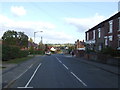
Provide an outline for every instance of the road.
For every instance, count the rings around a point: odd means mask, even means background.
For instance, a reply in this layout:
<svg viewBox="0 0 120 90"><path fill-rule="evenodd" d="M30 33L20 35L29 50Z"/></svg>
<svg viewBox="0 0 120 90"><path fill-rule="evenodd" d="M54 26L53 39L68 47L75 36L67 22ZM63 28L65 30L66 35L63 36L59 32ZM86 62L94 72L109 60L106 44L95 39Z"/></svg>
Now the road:
<svg viewBox="0 0 120 90"><path fill-rule="evenodd" d="M47 56L40 56L38 62L35 63L30 65L29 69L27 70L19 76L17 80L9 87L12 88L117 88L118 86L118 76L114 74L110 73L100 69L88 64L80 62L80 61L73 57L68 57L63 55L57 54L53 54L55 55Z"/></svg>

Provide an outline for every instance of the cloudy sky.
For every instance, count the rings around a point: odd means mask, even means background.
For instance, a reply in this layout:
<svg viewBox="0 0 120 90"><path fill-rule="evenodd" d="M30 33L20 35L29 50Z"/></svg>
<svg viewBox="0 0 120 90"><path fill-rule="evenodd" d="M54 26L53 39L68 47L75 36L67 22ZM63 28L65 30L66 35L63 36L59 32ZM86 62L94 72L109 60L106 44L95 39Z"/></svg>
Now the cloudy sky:
<svg viewBox="0 0 120 90"><path fill-rule="evenodd" d="M113 15L118 12L118 2L0 2L0 38L2 37L3 33L9 29L10 30L21 31L28 35L30 39L31 38L34 39L34 32L39 31L44 31L36 33L35 42L38 43L39 43L42 35L43 39L43 43L74 43L77 39L81 40L85 40L85 31L86 31L90 28Z"/></svg>

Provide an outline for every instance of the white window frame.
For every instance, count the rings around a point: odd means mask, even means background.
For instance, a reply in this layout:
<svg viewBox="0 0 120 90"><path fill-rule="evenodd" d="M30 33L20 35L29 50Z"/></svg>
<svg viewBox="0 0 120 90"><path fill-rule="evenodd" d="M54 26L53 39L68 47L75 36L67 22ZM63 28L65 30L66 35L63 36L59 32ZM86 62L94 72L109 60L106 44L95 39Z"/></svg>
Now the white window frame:
<svg viewBox="0 0 120 90"><path fill-rule="evenodd" d="M95 30L93 30L93 40L95 40Z"/></svg>
<svg viewBox="0 0 120 90"><path fill-rule="evenodd" d="M109 41L113 41L113 36L109 36Z"/></svg>
<svg viewBox="0 0 120 90"><path fill-rule="evenodd" d="M110 20L109 23L109 33L112 33L113 27L113 20Z"/></svg>
<svg viewBox="0 0 120 90"><path fill-rule="evenodd" d="M101 28L98 28L98 38L102 37L101 36Z"/></svg>
<svg viewBox="0 0 120 90"><path fill-rule="evenodd" d="M105 38L105 46L109 45L108 44L108 40L107 36L103 37Z"/></svg>

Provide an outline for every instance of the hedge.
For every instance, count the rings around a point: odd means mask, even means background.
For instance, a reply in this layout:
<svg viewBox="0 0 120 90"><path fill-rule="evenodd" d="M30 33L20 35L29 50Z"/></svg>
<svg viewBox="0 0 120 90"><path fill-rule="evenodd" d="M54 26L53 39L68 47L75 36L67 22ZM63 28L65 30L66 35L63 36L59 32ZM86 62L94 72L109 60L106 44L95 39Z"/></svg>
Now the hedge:
<svg viewBox="0 0 120 90"><path fill-rule="evenodd" d="M16 46L12 46L4 45L2 47L2 59L3 61L17 58L26 57L28 55L28 51L24 51L20 50L20 48Z"/></svg>

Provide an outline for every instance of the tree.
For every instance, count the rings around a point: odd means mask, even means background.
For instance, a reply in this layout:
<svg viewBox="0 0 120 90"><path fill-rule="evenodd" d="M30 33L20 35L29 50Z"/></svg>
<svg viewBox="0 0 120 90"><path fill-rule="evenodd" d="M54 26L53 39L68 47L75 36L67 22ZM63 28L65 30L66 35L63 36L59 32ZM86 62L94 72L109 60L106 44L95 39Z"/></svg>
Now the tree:
<svg viewBox="0 0 120 90"><path fill-rule="evenodd" d="M25 32L17 32L13 30L11 30L13 31L9 30L5 32L2 37L3 41L3 44L9 45L18 46L22 48L23 47L27 47L28 45L28 36L23 33Z"/></svg>
<svg viewBox="0 0 120 90"><path fill-rule="evenodd" d="M6 31L3 35L2 40L3 38L3 44L10 45L16 45L17 43L17 32L13 30L14 31L7 30L9 31Z"/></svg>
<svg viewBox="0 0 120 90"><path fill-rule="evenodd" d="M28 36L23 33L25 32L18 32L18 43L19 41L18 45L21 47L28 47Z"/></svg>
<svg viewBox="0 0 120 90"><path fill-rule="evenodd" d="M33 43L33 39L31 37L29 41L29 42Z"/></svg>

